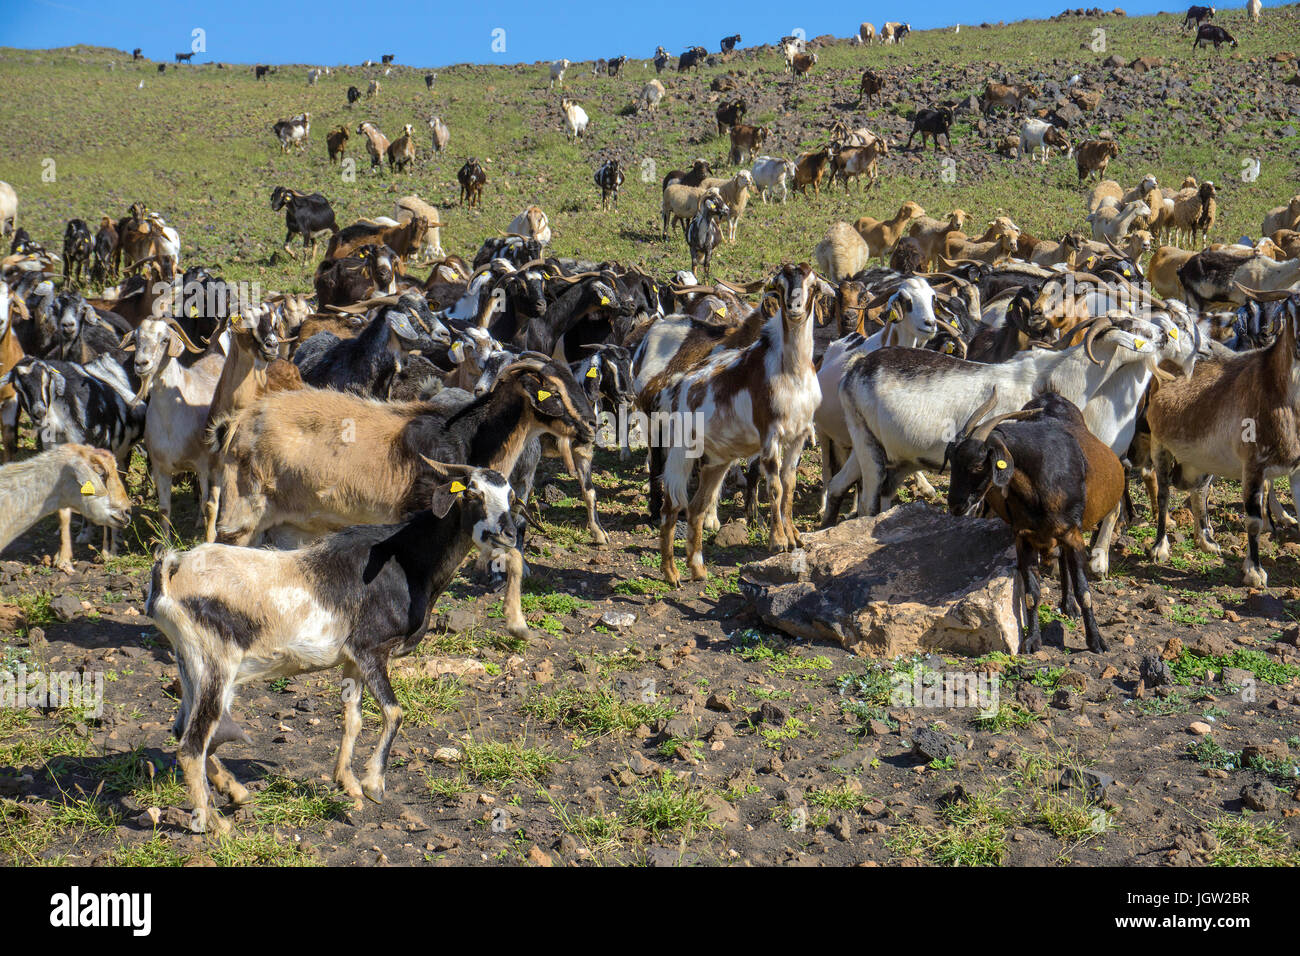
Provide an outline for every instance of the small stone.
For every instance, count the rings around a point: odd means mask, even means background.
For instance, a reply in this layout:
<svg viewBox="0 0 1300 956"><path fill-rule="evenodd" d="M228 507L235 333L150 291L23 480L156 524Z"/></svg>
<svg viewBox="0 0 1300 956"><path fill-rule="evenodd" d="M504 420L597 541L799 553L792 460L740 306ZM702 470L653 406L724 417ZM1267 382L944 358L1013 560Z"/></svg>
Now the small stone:
<svg viewBox="0 0 1300 956"><path fill-rule="evenodd" d="M748 544L749 534L746 519L740 518L728 522L721 527L715 537L715 546L722 548L740 547Z"/></svg>
<svg viewBox="0 0 1300 956"><path fill-rule="evenodd" d="M1188 725L1188 731L1199 736L1204 736L1212 733L1212 728L1209 724L1202 721L1194 721Z"/></svg>
<svg viewBox="0 0 1300 956"><path fill-rule="evenodd" d="M527 856L528 860L538 866L548 868L553 866L554 862L550 855L543 850L538 845L533 844L527 852Z"/></svg>
<svg viewBox="0 0 1300 956"><path fill-rule="evenodd" d="M1166 661L1170 661L1176 659L1181 655L1184 648L1182 640L1178 637L1174 636L1167 641L1161 653L1161 658Z"/></svg>
<svg viewBox="0 0 1300 956"><path fill-rule="evenodd" d="M636 615L631 612L619 612L610 610L603 613L600 619L601 623L610 627L621 629L625 629L631 627L636 621Z"/></svg>
<svg viewBox="0 0 1300 956"><path fill-rule="evenodd" d="M715 692L708 697L705 705L708 709L725 713L730 713L734 711L735 707L734 703L726 696Z"/></svg>
<svg viewBox="0 0 1300 956"><path fill-rule="evenodd" d="M65 593L53 599L48 606L58 620L65 623L74 620L82 615L83 609L81 601L72 595Z"/></svg>
<svg viewBox="0 0 1300 956"><path fill-rule="evenodd" d="M438 747L433 754L433 759L440 762L449 764L459 762L462 758L462 754L460 750L454 747L448 746Z"/></svg>
<svg viewBox="0 0 1300 956"><path fill-rule="evenodd" d="M1139 675L1146 688L1153 688L1173 683L1173 675L1168 663L1155 655L1147 655L1142 658L1139 668Z"/></svg>
<svg viewBox="0 0 1300 956"><path fill-rule="evenodd" d="M961 745L952 737L944 733L927 728L920 728L912 733L913 753L928 761L943 760L957 757L962 751Z"/></svg>

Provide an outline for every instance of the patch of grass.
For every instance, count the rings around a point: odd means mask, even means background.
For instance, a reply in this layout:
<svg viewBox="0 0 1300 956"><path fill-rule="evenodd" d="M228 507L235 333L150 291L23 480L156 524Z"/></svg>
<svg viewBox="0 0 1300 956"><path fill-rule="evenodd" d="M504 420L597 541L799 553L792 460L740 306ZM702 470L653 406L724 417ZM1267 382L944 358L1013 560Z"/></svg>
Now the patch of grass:
<svg viewBox="0 0 1300 956"><path fill-rule="evenodd" d="M159 833L145 840L121 845L110 853L107 865L117 867L146 867L155 868L184 867L191 856L183 852L175 846L173 842Z"/></svg>
<svg viewBox="0 0 1300 956"><path fill-rule="evenodd" d="M1290 836L1273 821L1255 822L1244 817L1228 814L1220 814L1208 827L1219 842L1211 857L1212 866L1233 867L1249 866L1254 867L1300 867L1300 853Z"/></svg>
<svg viewBox="0 0 1300 956"><path fill-rule="evenodd" d="M549 721L587 737L601 737L606 735L628 733L640 725L671 718L675 713L675 709L660 701L646 702L633 702L620 699L613 691L605 689L591 690L565 689L554 694L535 696L525 703L522 709L525 714Z"/></svg>
<svg viewBox="0 0 1300 956"><path fill-rule="evenodd" d="M506 742L468 742L463 745L461 766L469 778L479 782L505 786L518 780L535 781L549 774L554 766L561 761L560 756L547 748L526 746L522 739Z"/></svg>
<svg viewBox="0 0 1300 956"><path fill-rule="evenodd" d="M642 828L655 833L680 831L689 836L699 830L713 828L701 791L681 781L666 771L648 781L640 783L622 801L622 816L629 825Z"/></svg>
<svg viewBox="0 0 1300 956"><path fill-rule="evenodd" d="M403 725L419 727L435 725L437 717L456 710L465 692L465 686L459 678L451 675L431 676L407 673L393 675L391 682L403 714ZM367 718L382 721L382 715L377 704L367 692L363 700L363 715Z"/></svg>
<svg viewBox="0 0 1300 956"><path fill-rule="evenodd" d="M913 856L935 865L950 866L1000 866L1005 860L1008 827L1014 822L1014 814L1001 803L1002 790L991 793L975 794L965 801L948 804L939 811L944 825L935 827L904 822L886 844L898 856Z"/></svg>
<svg viewBox="0 0 1300 956"><path fill-rule="evenodd" d="M994 713L980 714L973 718L973 723L978 728L1000 734L1006 730L1023 728L1038 721L1042 718L1016 703L1001 700L997 709Z"/></svg>
<svg viewBox="0 0 1300 956"><path fill-rule="evenodd" d="M259 823L274 826L284 826L301 829L323 821L340 819L352 806L351 801L337 792L315 783L294 780L280 775L267 778L265 786L254 794L254 814Z"/></svg>
<svg viewBox="0 0 1300 956"><path fill-rule="evenodd" d="M665 580L641 576L626 580L621 581L613 587L612 592L616 594L629 595L649 595L654 596L666 594L673 589Z"/></svg>
<svg viewBox="0 0 1300 956"><path fill-rule="evenodd" d="M759 733L768 748L778 750L782 749L788 741L798 739L803 732L808 729L806 724L798 718L789 716L780 727L762 728Z"/></svg>
<svg viewBox="0 0 1300 956"><path fill-rule="evenodd" d="M141 749L137 748L131 751L106 758L98 766L98 774L106 790L113 793L128 794L142 806L168 807L182 804L186 798L186 789L175 767L170 767L160 771L155 768L150 772L152 764L144 755Z"/></svg>
<svg viewBox="0 0 1300 956"><path fill-rule="evenodd" d="M55 596L52 592L41 591L20 593L14 597L14 603L23 613L26 622L19 630L18 637L25 637L28 631L33 628L46 628L57 620L51 608L51 603Z"/></svg>
<svg viewBox="0 0 1300 956"><path fill-rule="evenodd" d="M1212 671L1222 672L1223 668L1236 668L1250 671L1260 680L1270 684L1284 686L1300 675L1300 666L1288 664L1262 652L1246 648L1237 648L1227 655L1199 655L1186 647L1178 657L1169 663L1171 670L1179 684L1188 684Z"/></svg>
<svg viewBox="0 0 1300 956"><path fill-rule="evenodd" d="M89 738L74 731L75 721L69 711L59 711L52 726L34 727L30 712L0 708L0 766L19 767L30 765L41 766L56 758L63 757L73 758L87 756L90 751Z"/></svg>
<svg viewBox="0 0 1300 956"><path fill-rule="evenodd" d="M813 788L807 791L805 799L812 806L830 810L840 810L854 812L860 812L871 799L858 787L853 787L847 781L833 787Z"/></svg>
<svg viewBox="0 0 1300 956"><path fill-rule="evenodd" d="M270 831L253 831L221 836L208 850L208 854L217 865L223 867L274 866L322 866L322 862L295 841L280 838Z"/></svg>

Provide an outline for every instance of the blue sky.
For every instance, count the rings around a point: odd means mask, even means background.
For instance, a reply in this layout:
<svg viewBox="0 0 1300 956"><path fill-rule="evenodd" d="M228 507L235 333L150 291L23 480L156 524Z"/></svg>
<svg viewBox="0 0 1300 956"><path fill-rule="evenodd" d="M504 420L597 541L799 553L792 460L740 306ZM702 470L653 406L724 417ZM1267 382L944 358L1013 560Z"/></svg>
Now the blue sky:
<svg viewBox="0 0 1300 956"><path fill-rule="evenodd" d="M1002 0L980 3L933 0L918 8L906 2L810 4L807 8L781 0L747 0L731 3L666 0L651 2L619 0L463 0L431 3L369 2L358 0L179 2L172 0L16 0L0 20L0 46L48 48L85 44L144 50L146 57L171 61L173 53L189 51L193 28L206 30L206 52L195 56L195 62L353 64L391 52L405 65L435 66L464 62L530 62L565 57L578 61L623 54L648 58L659 43L674 53L697 43L715 52L722 36L740 32L743 46L774 41L800 27L808 37L829 33L847 37L861 21L909 20L914 29L987 21L1044 18L1090 0ZM1121 4L1131 15L1186 8L1177 0L1105 0L1105 8ZM504 53L493 49L493 30L504 30Z"/></svg>

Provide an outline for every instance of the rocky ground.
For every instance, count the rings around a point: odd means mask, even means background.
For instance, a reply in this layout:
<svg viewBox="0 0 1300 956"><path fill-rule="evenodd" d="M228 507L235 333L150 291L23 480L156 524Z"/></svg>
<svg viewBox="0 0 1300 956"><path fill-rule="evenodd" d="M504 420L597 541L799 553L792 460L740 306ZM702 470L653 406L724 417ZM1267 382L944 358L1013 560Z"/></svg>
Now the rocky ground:
<svg viewBox="0 0 1300 956"><path fill-rule="evenodd" d="M1173 864L1300 863L1294 840L1300 825L1300 684L1298 543L1270 549L1270 591L1239 590L1231 509L1216 510L1230 553L1227 567L1179 540L1170 566L1155 569L1140 555L1145 523L1121 539L1111 579L1094 584L1100 619L1113 649L1099 656L1084 649L1080 626L1044 609L1046 648L1026 657L863 659L834 646L791 641L761 626L737 588L737 568L765 555L764 532L730 519L708 547L713 578L669 592L661 582L639 476L603 453L602 506L614 542L608 550L588 547L568 478L542 481L544 539L536 536L525 604L535 636L525 644L499 631L499 598L465 576L437 604L438 633L394 670L407 718L394 753L385 804L352 808L328 783L342 724L333 674L246 687L233 710L255 743L225 748L226 763L255 793L250 805L229 811L236 834L221 840L189 834L186 800L173 771L176 680L171 651L141 612L148 557L137 552L102 564L82 560L68 577L28 559L0 564L0 649L7 667L105 674L104 709L98 719L78 710L0 710L0 853L7 862L90 862L98 864L318 863L755 864ZM926 671L997 679L995 707L942 707ZM12 553L40 555L56 543L44 526L20 541ZM811 512L816 475L807 465L800 484L800 512ZM369 703L361 754L377 736L378 714ZM920 680L920 699L896 696Z"/></svg>

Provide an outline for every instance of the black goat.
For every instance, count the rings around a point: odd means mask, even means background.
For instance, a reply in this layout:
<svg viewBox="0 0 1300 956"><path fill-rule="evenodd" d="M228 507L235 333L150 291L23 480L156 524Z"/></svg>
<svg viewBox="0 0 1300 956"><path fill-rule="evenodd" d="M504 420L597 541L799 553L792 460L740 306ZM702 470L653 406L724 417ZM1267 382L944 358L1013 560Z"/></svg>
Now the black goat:
<svg viewBox="0 0 1300 956"><path fill-rule="evenodd" d="M286 237L283 247L288 254L293 255L289 243L295 234L301 235L305 255L314 255L317 234L328 231L333 235L339 232L333 209L328 199L320 193L305 194L283 186L277 186L273 191L270 204L273 211L285 210Z"/></svg>
<svg viewBox="0 0 1300 956"><path fill-rule="evenodd" d="M720 48L722 53L727 54L733 52L737 44L741 43L741 34L736 34L731 36L725 37L720 41Z"/></svg>
<svg viewBox="0 0 1300 956"><path fill-rule="evenodd" d="M356 102L361 99L361 91L355 86L349 86L346 96L347 98L347 105L350 107Z"/></svg>
<svg viewBox="0 0 1300 956"><path fill-rule="evenodd" d="M102 284L117 273L113 263L118 242L118 234L113 220L106 216L101 219L100 227L93 240L92 252L93 256L90 272L91 282Z"/></svg>
<svg viewBox="0 0 1300 956"><path fill-rule="evenodd" d="M672 170L667 173L662 183L662 189L666 189L670 184L676 184L695 187L701 185L704 179L712 175L711 163L702 159L696 159L689 170Z"/></svg>
<svg viewBox="0 0 1300 956"><path fill-rule="evenodd" d="M601 190L601 205L603 209L607 209L611 203L617 207L618 192L623 183L625 178L617 159L610 159L601 165L594 175L595 183Z"/></svg>
<svg viewBox="0 0 1300 956"><path fill-rule="evenodd" d="M470 157L457 173L457 178L461 188L460 199L461 204L467 203L469 207L474 207L480 204L482 191L487 181L487 176L486 172L476 158Z"/></svg>
<svg viewBox="0 0 1300 956"><path fill-rule="evenodd" d="M657 48L653 61L657 74L662 73L670 61L670 56L665 49L661 46Z"/></svg>
<svg viewBox="0 0 1300 956"><path fill-rule="evenodd" d="M421 328L433 316L421 317L422 296L408 294L401 297L396 305L382 307L355 338L342 339L328 331L319 332L300 345L293 357L305 384L320 388L328 388L386 399L393 376L400 370L402 352L415 349L425 350L450 343L447 330L433 319L436 330L432 336Z"/></svg>
<svg viewBox="0 0 1300 956"><path fill-rule="evenodd" d="M703 46L696 46L687 50L680 55L678 65L678 72L683 72L689 69L693 70L698 68L701 63L705 62L708 56L708 52Z"/></svg>
<svg viewBox="0 0 1300 956"><path fill-rule="evenodd" d="M952 515L972 515L983 502L1010 525L1015 538L1019 571L1025 587L1025 612L1029 633L1019 652L1032 653L1042 647L1038 610L1042 592L1037 570L1041 557L1060 547L1061 612L1072 615L1081 610L1089 649L1099 653L1107 649L1097 625L1084 569L1084 536L1119 504L1125 489L1124 468L1114 453L1088 430L1080 410L1054 391L1034 399L1021 410L979 422L995 406L996 392L975 412L948 446L944 460L953 466L948 502Z"/></svg>
<svg viewBox="0 0 1300 956"><path fill-rule="evenodd" d="M627 59L626 55L609 59L606 66L607 74L611 77L616 77L625 64Z"/></svg>
<svg viewBox="0 0 1300 956"><path fill-rule="evenodd" d="M119 347L120 336L114 329L101 320L93 307L80 295L74 292L64 291L55 296L48 308L47 316L56 333L56 346L42 357L51 358L83 365L102 354L115 351Z"/></svg>
<svg viewBox="0 0 1300 956"><path fill-rule="evenodd" d="M390 295L396 293L397 255L386 246L369 244L359 249L356 256L322 260L313 279L320 309L329 305L348 306L375 295Z"/></svg>
<svg viewBox="0 0 1300 956"><path fill-rule="evenodd" d="M583 355L584 346L601 344L613 339L613 317L633 315L636 307L630 298L621 296L614 288L613 275L603 274L598 277L590 277L571 283L563 293L547 305L544 316L531 320L522 331L522 343L518 334L514 340L528 350L549 355L554 354L562 339L566 359L573 362Z"/></svg>
<svg viewBox="0 0 1300 956"><path fill-rule="evenodd" d="M88 225L81 219L74 218L68 222L65 230L63 243L64 273L65 281L72 281L79 285L83 278L83 272L89 272L93 243Z"/></svg>
<svg viewBox="0 0 1300 956"><path fill-rule="evenodd" d="M720 104L715 112L715 117L717 125L717 132L719 136L723 135L727 130L741 122L747 110L747 105L743 98L732 102L724 102Z"/></svg>
<svg viewBox="0 0 1300 956"><path fill-rule="evenodd" d="M918 111L913 118L913 128L910 134L905 148L910 149L914 137L918 132L922 135L921 150L924 151L927 134L932 138L935 150L939 149L939 135L943 136L947 144L947 149L951 150L951 142L949 132L953 119L953 110L945 105L935 108L925 108Z"/></svg>
<svg viewBox="0 0 1300 956"><path fill-rule="evenodd" d="M1198 28L1194 43L1194 49L1198 48L1205 44L1212 43L1216 51L1222 44L1227 44L1234 48L1238 47L1238 41L1225 29L1214 24L1202 23Z"/></svg>
<svg viewBox="0 0 1300 956"><path fill-rule="evenodd" d="M1187 10L1182 26L1185 29L1190 26L1200 26L1204 20L1212 19L1216 11L1214 7L1210 6L1192 5Z"/></svg>

